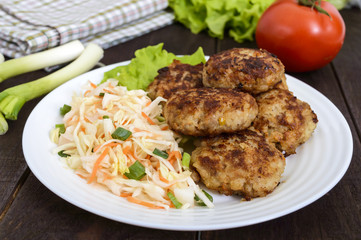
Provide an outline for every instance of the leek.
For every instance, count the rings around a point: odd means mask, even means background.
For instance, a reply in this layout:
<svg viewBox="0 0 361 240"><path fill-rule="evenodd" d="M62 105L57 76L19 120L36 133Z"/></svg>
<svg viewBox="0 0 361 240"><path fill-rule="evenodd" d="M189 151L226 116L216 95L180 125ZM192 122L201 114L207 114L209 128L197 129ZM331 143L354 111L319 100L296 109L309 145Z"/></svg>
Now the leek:
<svg viewBox="0 0 361 240"><path fill-rule="evenodd" d="M4 62L5 60L4 56L0 53L0 63Z"/></svg>
<svg viewBox="0 0 361 240"><path fill-rule="evenodd" d="M6 120L2 113L0 111L0 135L1 135L7 132L8 130L8 125Z"/></svg>
<svg viewBox="0 0 361 240"><path fill-rule="evenodd" d="M76 40L65 44L45 51L6 61L2 63L0 58L0 82L1 82L11 77L25 73L45 68L46 67L52 66L72 61L80 55L84 49L83 44L78 40Z"/></svg>
<svg viewBox="0 0 361 240"><path fill-rule="evenodd" d="M0 112L4 115L6 119L16 120L18 114L24 103L49 92L60 85L69 80L93 68L103 56L103 49L97 45L90 43L76 60L63 68L55 72L37 80L6 89L0 93ZM0 130L0 135L5 134L7 130L5 128ZM2 124L2 119L0 116L0 124Z"/></svg>

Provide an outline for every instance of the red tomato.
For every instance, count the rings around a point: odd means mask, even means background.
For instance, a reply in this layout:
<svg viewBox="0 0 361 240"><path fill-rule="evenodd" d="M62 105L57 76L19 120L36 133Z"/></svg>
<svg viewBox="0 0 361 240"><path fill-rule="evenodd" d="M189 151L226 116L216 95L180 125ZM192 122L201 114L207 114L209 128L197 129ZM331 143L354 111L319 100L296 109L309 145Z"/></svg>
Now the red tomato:
<svg viewBox="0 0 361 240"><path fill-rule="evenodd" d="M343 45L345 34L345 24L339 12L333 5L328 2L322 1L321 6L331 17L319 12L315 9L307 6L299 5L297 0L279 0L272 4L264 13L261 17L258 23L255 34L258 47L265 49L278 56L285 66L287 72L304 72L318 69L324 66L333 60Z"/></svg>

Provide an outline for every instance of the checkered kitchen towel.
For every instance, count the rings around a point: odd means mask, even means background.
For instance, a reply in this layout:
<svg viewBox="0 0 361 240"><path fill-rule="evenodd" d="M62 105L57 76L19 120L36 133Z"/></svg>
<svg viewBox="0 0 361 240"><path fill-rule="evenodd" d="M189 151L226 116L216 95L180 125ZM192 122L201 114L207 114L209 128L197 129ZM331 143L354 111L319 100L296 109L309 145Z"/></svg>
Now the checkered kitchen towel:
<svg viewBox="0 0 361 240"><path fill-rule="evenodd" d="M0 52L9 57L15 58L57 46L73 40L78 39L85 43L88 42L94 42L105 48L115 45L172 23L174 19L173 13L165 11L168 5L168 0L0 0Z"/></svg>

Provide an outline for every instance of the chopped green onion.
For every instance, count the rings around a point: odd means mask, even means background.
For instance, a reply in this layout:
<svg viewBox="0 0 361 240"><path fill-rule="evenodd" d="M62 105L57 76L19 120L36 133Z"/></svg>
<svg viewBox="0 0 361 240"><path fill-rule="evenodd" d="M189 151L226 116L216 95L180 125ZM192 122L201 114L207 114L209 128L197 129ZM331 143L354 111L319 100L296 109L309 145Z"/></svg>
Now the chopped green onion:
<svg viewBox="0 0 361 240"><path fill-rule="evenodd" d="M182 165L184 169L189 169L190 162L191 158L190 154L189 154L186 152L184 152L182 158Z"/></svg>
<svg viewBox="0 0 361 240"><path fill-rule="evenodd" d="M156 119L160 122L164 122L165 120L166 119L162 116L158 115L157 117L156 115Z"/></svg>
<svg viewBox="0 0 361 240"><path fill-rule="evenodd" d="M65 125L63 124L56 124L55 127L58 128L59 128L59 133L61 134L65 133Z"/></svg>
<svg viewBox="0 0 361 240"><path fill-rule="evenodd" d="M125 140L129 138L132 133L133 132L129 131L128 130L121 127L118 127L111 135L113 139L117 139L125 141Z"/></svg>
<svg viewBox="0 0 361 240"><path fill-rule="evenodd" d="M71 110L71 106L70 106L66 104L64 104L63 107L60 108L60 114L63 116Z"/></svg>
<svg viewBox="0 0 361 240"><path fill-rule="evenodd" d="M102 97L106 94L103 92L102 92L98 94L100 95L98 96Z"/></svg>
<svg viewBox="0 0 361 240"><path fill-rule="evenodd" d="M202 206L206 206L206 205L197 195L196 193L194 198L197 204L197 205ZM202 190L208 199L212 202L213 202L213 197L208 193L204 190Z"/></svg>
<svg viewBox="0 0 361 240"><path fill-rule="evenodd" d="M105 119L109 119L109 116L107 115L105 115L101 118Z"/></svg>
<svg viewBox="0 0 361 240"><path fill-rule="evenodd" d="M140 180L142 178L146 175L145 171L145 167L137 160L136 162L129 167L129 173L124 173L125 176L130 179Z"/></svg>
<svg viewBox="0 0 361 240"><path fill-rule="evenodd" d="M78 58L66 66L40 79L22 84L6 89L0 93L0 111L6 119L16 120L19 112L26 102L43 95L71 79L93 68L103 56L104 50L96 44L89 43ZM15 66L11 67L19 69L23 67L20 63ZM56 54L50 56L50 58L57 58ZM0 135L5 133L1 128L0 130ZM1 70L6 62L5 62L0 65ZM2 72L0 69L0 76Z"/></svg>
<svg viewBox="0 0 361 240"><path fill-rule="evenodd" d="M168 192L167 194L169 198L172 202L174 206L178 209L182 207L182 205L171 192Z"/></svg>
<svg viewBox="0 0 361 240"><path fill-rule="evenodd" d="M169 155L167 153L156 148L155 148L153 152L153 154L154 154L165 159L169 159L168 158Z"/></svg>
<svg viewBox="0 0 361 240"><path fill-rule="evenodd" d="M192 140L194 140L194 138L190 136L183 135L181 140L179 144L182 145L183 145L190 142Z"/></svg>
<svg viewBox="0 0 361 240"><path fill-rule="evenodd" d="M61 157L67 157L72 156L63 152L65 152L65 150L62 150L58 152L58 155Z"/></svg>

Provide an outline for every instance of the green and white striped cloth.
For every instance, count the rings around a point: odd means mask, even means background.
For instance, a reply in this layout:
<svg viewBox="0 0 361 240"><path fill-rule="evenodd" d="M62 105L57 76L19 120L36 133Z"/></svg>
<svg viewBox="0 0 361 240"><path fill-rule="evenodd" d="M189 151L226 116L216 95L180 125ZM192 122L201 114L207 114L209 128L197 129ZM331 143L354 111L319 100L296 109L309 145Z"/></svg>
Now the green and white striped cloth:
<svg viewBox="0 0 361 240"><path fill-rule="evenodd" d="M15 58L57 46L73 40L78 39L85 43L90 42L97 43L105 49L120 43L162 27L172 23L174 19L173 13L165 11L168 5L168 0L0 0L0 52L8 57Z"/></svg>

